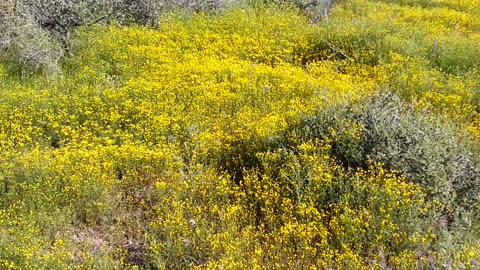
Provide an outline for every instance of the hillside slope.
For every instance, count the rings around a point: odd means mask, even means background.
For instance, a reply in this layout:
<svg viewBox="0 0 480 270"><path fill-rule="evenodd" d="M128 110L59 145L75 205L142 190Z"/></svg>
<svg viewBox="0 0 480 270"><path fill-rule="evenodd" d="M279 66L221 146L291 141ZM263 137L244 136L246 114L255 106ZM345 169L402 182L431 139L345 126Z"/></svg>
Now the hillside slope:
<svg viewBox="0 0 480 270"><path fill-rule="evenodd" d="M68 56L60 60L61 73L22 72L22 67L6 56L0 64L0 268L11 269L333 269L477 269L480 251L478 195L480 191L479 147L480 143L480 46L480 2L444 0L430 1L372 1L340 0L314 24L305 12L293 7L269 5L246 8L229 7L214 14L174 12L162 15L158 27L93 25L75 30Z"/></svg>

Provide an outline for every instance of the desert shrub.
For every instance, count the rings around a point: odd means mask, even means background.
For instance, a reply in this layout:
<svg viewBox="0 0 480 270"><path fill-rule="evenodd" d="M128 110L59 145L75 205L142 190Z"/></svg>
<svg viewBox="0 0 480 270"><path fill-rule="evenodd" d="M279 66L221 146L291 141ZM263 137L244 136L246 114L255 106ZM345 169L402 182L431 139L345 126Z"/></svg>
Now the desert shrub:
<svg viewBox="0 0 480 270"><path fill-rule="evenodd" d="M2 53L0 60L16 63L27 71L30 70L44 69L50 72L59 70L58 61L63 53L61 46L58 41L53 39L48 31L40 26L34 17L34 13L32 13L24 3L13 1L3 1L0 7L3 11L0 15L0 50Z"/></svg>
<svg viewBox="0 0 480 270"><path fill-rule="evenodd" d="M321 113L313 117L304 119L299 132L305 136L313 138L328 138L333 141L332 154L347 167L365 167L370 162L381 162L391 170L397 170L410 181L420 184L427 192L431 198L441 201L448 211L458 210L476 201L479 193L479 175L476 163L477 157L470 151L466 141L454 129L432 119L427 115L419 113L405 105L395 96L385 95L360 105L336 108L334 112ZM360 129L357 136L345 131L354 124Z"/></svg>
<svg viewBox="0 0 480 270"><path fill-rule="evenodd" d="M139 1L117 0L93 1L89 0L77 1L64 1L53 0L49 1L32 1L24 2L20 1L16 4L16 8L20 5L24 5L30 13L34 14L35 21L43 28L57 35L64 35L69 31L78 26L87 26L99 22L114 22L122 25L134 23L141 25L148 25L152 26L157 25L160 16L160 12L176 9L184 9L188 11L194 11L207 10L221 7L225 2L221 0L203 1L179 0L145 0Z"/></svg>
<svg viewBox="0 0 480 270"><path fill-rule="evenodd" d="M101 22L113 22L122 25L134 24L150 26L157 26L159 21L161 12L182 9L190 12L195 11L209 10L221 7L225 2L221 0L202 1L190 0L143 0L139 1L117 0L95 1L88 0L78 1L64 1L53 0L49 1L28 1L28 7L35 16L36 21L45 29L61 35L65 35L69 31L78 26L86 26Z"/></svg>

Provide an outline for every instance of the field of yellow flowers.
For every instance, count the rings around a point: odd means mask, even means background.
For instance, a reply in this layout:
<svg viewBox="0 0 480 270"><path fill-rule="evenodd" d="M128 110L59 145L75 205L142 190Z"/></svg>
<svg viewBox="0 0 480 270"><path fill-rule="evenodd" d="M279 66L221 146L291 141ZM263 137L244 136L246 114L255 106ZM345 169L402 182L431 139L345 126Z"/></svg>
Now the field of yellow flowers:
<svg viewBox="0 0 480 270"><path fill-rule="evenodd" d="M212 13L174 12L162 15L158 27L93 25L75 30L69 56L61 60L62 73L23 72L13 60L0 61L0 269L460 269L480 269L480 18L480 0L341 0L312 24L312 15L292 7L273 5L232 7Z"/></svg>

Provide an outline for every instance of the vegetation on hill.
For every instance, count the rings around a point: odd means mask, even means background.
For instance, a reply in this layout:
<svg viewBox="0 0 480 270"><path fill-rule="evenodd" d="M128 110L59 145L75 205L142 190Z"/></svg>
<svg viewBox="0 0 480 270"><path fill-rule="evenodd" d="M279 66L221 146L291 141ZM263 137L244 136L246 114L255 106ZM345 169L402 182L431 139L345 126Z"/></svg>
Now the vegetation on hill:
<svg viewBox="0 0 480 270"><path fill-rule="evenodd" d="M226 1L76 1L63 1L63 9L52 1L4 1L0 6L0 242L0 269L469 269L480 267L480 46L480 1L458 0Z"/></svg>

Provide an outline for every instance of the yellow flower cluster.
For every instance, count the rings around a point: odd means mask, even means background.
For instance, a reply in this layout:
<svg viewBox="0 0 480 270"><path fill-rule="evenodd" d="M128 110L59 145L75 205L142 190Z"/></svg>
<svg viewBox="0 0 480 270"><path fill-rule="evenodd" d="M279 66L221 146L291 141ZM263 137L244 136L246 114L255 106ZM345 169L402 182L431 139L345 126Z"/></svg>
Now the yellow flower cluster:
<svg viewBox="0 0 480 270"><path fill-rule="evenodd" d="M362 139L362 126L352 121L343 121L338 129L330 128L324 138L303 138L292 130L304 116L342 104L355 104L381 91L393 91L414 102L416 109L452 118L479 138L480 118L473 113L479 84L475 71L464 75L442 69L444 62L412 57L417 53L424 53L434 41L441 45L453 36L474 41L479 39L480 20L470 14L478 9L468 1L459 1L458 11L448 7L455 1L434 1L443 8L431 9L372 1L353 0L334 7L328 21L315 26L292 9L236 9L213 16L170 14L164 16L157 29L141 27L93 26L76 31L70 58L63 61L64 74L52 76L35 75L19 79L0 63L0 268L11 269L185 269L190 268L213 269L410 269L446 260L459 267L474 268L480 246L466 246L447 255L430 251L437 239L432 214L441 207L429 200L422 189L385 164L371 163L366 167L348 168L332 154L338 146L333 139L341 137L357 143ZM376 42L379 37L389 46L384 53ZM378 27L391 25L384 34ZM426 34L418 43L415 38Z"/></svg>

